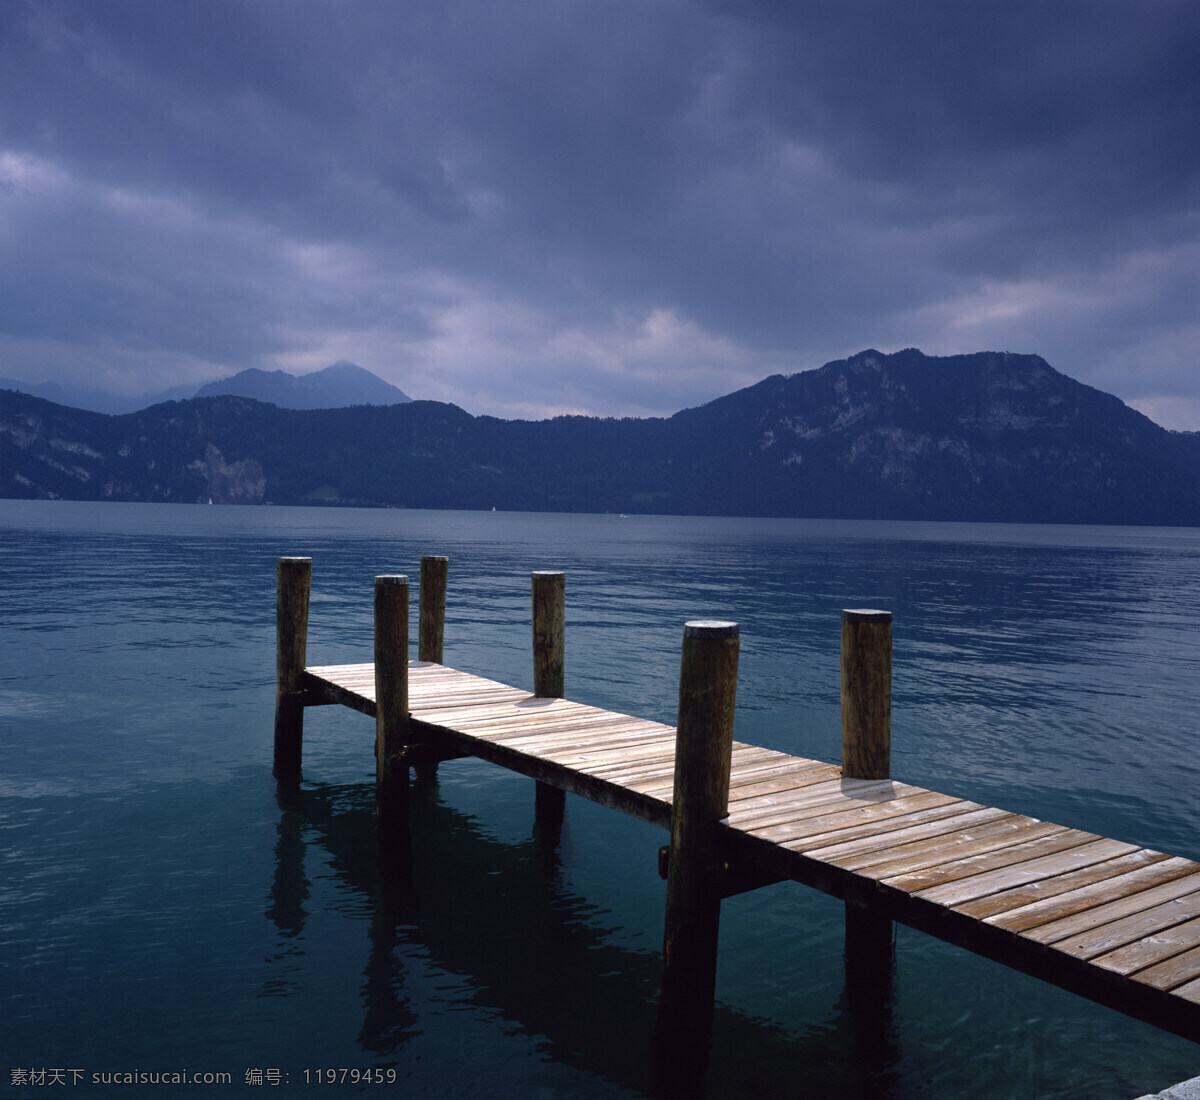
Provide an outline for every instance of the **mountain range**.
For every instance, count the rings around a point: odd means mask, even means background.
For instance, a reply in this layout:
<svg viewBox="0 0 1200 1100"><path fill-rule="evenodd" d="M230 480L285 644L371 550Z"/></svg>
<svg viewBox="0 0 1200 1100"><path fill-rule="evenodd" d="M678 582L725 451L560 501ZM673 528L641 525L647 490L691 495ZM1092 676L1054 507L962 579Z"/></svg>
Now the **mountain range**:
<svg viewBox="0 0 1200 1100"><path fill-rule="evenodd" d="M115 417L66 408L32 396L5 392L0 399L0 495L11 497L159 501L195 501L642 513L1135 524L1200 526L1200 433L1169 432L1105 393L1070 379L1036 356L993 352L938 358L911 349L887 355L871 350L790 376L778 376L668 418L608 419L575 416L535 422L474 417L455 406L427 401L321 410L289 410L240 396L197 397Z"/></svg>
<svg viewBox="0 0 1200 1100"><path fill-rule="evenodd" d="M199 396L238 395L292 409L334 408L358 405L387 405L411 401L404 392L365 369L346 361L339 362L307 375L296 376L281 370L268 372L253 368L201 386L176 386L157 393L131 398L92 388L65 388L55 381L34 385L0 376L0 389L11 389L41 397L59 404L103 413L120 414L138 411L156 404Z"/></svg>

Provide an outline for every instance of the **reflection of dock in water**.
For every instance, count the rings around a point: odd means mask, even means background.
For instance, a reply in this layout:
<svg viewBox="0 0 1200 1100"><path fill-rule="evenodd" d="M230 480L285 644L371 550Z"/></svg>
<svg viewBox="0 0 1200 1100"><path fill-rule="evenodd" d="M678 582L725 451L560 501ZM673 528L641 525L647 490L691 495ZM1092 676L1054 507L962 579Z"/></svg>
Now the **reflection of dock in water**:
<svg viewBox="0 0 1200 1100"><path fill-rule="evenodd" d="M537 818L549 844L562 815L562 791L575 794L672 831L661 861L668 880L659 1026L665 1013L704 1033L713 989L720 898L789 878L847 902L847 972L855 989L890 973L891 921L903 923L1192 1040L1200 1040L1200 864L896 781L889 778L891 615L881 611L847 611L842 624L843 765L827 764L732 741L738 634L735 623L693 623L685 627L678 728L562 699L563 574L533 574L534 694L441 665L441 621L445 595L445 558L422 561L421 659L408 661L408 580L376 578L376 660L368 665L308 666L304 657L310 560L281 559L279 595L279 687L276 729L276 772L283 781L298 779L303 707L337 702L376 718L377 798L381 841L422 819L409 813L409 766L470 755L538 780ZM646 1003L645 988L629 991L630 1005Z"/></svg>
<svg viewBox="0 0 1200 1100"><path fill-rule="evenodd" d="M412 861L406 872L377 854L373 793L368 786L338 787L306 783L303 788L281 791L274 878L267 915L288 939L304 933L307 888L314 855L329 864L338 881L372 906L368 940L362 969L363 1011L359 1042L382 1063L403 1059L405 1047L421 1025L418 1008L407 1001L404 958L415 952L441 971L464 976L476 1006L510 1021L522 1032L545 1040L547 1057L638 1092L652 1092L653 1041L661 963L657 953L635 951L612 941L604 913L563 883L553 846L533 834L527 840L499 841L484 825L441 800L437 780L425 772L413 782ZM801 1036L716 1003L713 1026L732 1054L714 1059L709 1082L714 1095L737 1095L750 1081L756 1095L778 1096L800 1075L813 1083L814 1095L833 1095L845 1087L847 1070L862 1074L862 1095L879 1095L880 1077L895 1060L894 1042L872 1043L869 1057L860 1056L861 1029L843 998L821 1030Z"/></svg>

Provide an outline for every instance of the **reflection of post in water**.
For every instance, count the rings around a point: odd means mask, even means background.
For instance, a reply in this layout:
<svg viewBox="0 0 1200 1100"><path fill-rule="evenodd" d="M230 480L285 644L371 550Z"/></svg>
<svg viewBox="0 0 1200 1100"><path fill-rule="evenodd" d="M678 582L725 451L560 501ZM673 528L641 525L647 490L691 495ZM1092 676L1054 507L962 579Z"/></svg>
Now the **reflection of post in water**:
<svg viewBox="0 0 1200 1100"><path fill-rule="evenodd" d="M895 960L892 940L881 941L877 936L878 915L847 902L846 915L845 989L842 1007L849 1043L847 1069L857 1089L852 1094L867 1100L882 1100L891 1095L899 1056L899 1044L893 1016L895 996ZM863 917L871 921L865 933L858 933L853 923Z"/></svg>
<svg viewBox="0 0 1200 1100"><path fill-rule="evenodd" d="M850 779L885 780L890 777L890 730L892 638L892 613L874 610L845 610L842 614L841 659L842 777ZM851 1068L861 1076L861 1096L884 1096L883 1073L896 1062L898 1054L892 1017L895 977L894 932L891 919L851 900L845 904L845 1003L851 1039Z"/></svg>
<svg viewBox="0 0 1200 1100"><path fill-rule="evenodd" d="M310 894L310 884L304 872L305 843L303 838L304 812L302 793L295 788L287 787L277 791L276 800L280 810L280 817L276 827L275 866L266 914L283 936L297 937L303 930L306 903Z"/></svg>
<svg viewBox="0 0 1200 1100"><path fill-rule="evenodd" d="M288 791L277 797L280 809L274 873L266 913L281 935L295 940L303 931L312 886L304 870L309 838L326 854L339 881L374 902L368 931L369 949L362 973L363 1021L358 1038L365 1049L382 1055L396 1052L417 1032L417 1017L406 990L405 948L410 939L405 932L417 922L412 868L399 866L375 843L377 832L369 788L312 786ZM291 952L304 954L302 941L291 947Z"/></svg>
<svg viewBox="0 0 1200 1100"><path fill-rule="evenodd" d="M408 940L399 930L416 924L418 907L414 879L411 829L407 827L384 832L377 829L377 897L368 932L370 948L364 971L364 1017L359 1039L364 1048L382 1055L395 1051L418 1032L418 1021L406 992L406 974L401 946ZM433 784L428 781L418 781L412 791L413 800L424 800Z"/></svg>
<svg viewBox="0 0 1200 1100"><path fill-rule="evenodd" d="M659 1062L659 1093L671 1096L693 1096L702 1094L711 1037L723 871L719 821L727 816L740 629L736 623L702 621L685 624L681 663L663 951L663 973L656 1043Z"/></svg>

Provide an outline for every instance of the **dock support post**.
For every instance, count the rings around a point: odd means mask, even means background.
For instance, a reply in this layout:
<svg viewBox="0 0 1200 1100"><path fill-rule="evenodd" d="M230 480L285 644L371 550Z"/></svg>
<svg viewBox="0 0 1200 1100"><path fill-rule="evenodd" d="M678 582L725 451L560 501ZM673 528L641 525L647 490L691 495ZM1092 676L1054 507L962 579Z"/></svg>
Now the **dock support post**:
<svg viewBox="0 0 1200 1100"><path fill-rule="evenodd" d="M682 650L663 952L663 969L659 1021L660 1053L671 1078L663 1083L681 1095L693 1095L687 1088L703 1081L711 1028L722 889L720 822L727 817L739 647L739 624L726 622L696 621L685 624Z"/></svg>
<svg viewBox="0 0 1200 1100"><path fill-rule="evenodd" d="M543 698L562 698L564 694L565 618L565 572L535 571L532 575L532 640L534 675L534 695ZM535 832L553 846L557 845L565 812L565 791L536 780L535 797Z"/></svg>
<svg viewBox="0 0 1200 1100"><path fill-rule="evenodd" d="M443 663L444 635L448 564L448 557L429 555L421 557L418 605L418 658L419 662ZM420 782L431 783L437 779L438 763L436 759L415 764L415 772Z"/></svg>
<svg viewBox="0 0 1200 1100"><path fill-rule="evenodd" d="M312 559L307 557L280 557L277 564L277 685L274 736L274 757L273 774L278 780L288 783L298 783L301 775L303 724L303 699L301 680L306 664L306 644L311 584Z"/></svg>
<svg viewBox="0 0 1200 1100"><path fill-rule="evenodd" d="M843 778L890 779L890 727L892 667L892 613L878 610L843 610L841 630L841 717ZM872 984L877 992L891 969L893 950L893 929L891 920L852 902L846 902L845 949L848 985L852 991Z"/></svg>
<svg viewBox="0 0 1200 1100"><path fill-rule="evenodd" d="M376 782L377 825L382 835L389 836L406 830L408 817L408 764L405 753L409 738L408 659L409 603L408 576L376 576L374 584L374 659L376 706Z"/></svg>
<svg viewBox="0 0 1200 1100"><path fill-rule="evenodd" d="M890 612L874 610L843 610L842 615L841 642L841 718L843 775L848 778L885 779L890 778L890 729L892 662L892 616Z"/></svg>
<svg viewBox="0 0 1200 1100"><path fill-rule="evenodd" d="M446 593L447 587L448 558L443 556L422 556L420 569L418 661L443 664L443 651Z"/></svg>

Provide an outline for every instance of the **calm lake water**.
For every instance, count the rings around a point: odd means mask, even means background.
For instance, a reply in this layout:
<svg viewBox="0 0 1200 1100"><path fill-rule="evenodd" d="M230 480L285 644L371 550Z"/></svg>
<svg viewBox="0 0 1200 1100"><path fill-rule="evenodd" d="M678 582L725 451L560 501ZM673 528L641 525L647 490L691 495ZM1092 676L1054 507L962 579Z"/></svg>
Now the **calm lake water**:
<svg viewBox="0 0 1200 1100"><path fill-rule="evenodd" d="M530 687L529 572L567 571L567 694L582 701L673 723L683 622L696 618L735 619L742 633L736 737L830 761L838 757L840 609L877 606L894 611L893 775L902 780L1200 859L1200 530L0 502L0 1095L351 1095L406 1097L632 1097L649 1095L664 891L655 864L665 833L573 797L556 857L533 840L533 782L477 761L448 762L416 796L416 865L410 891L380 880L373 824L373 722L340 707L307 711L302 790L284 798L272 780L275 558L296 553L314 557L309 662L370 660L372 577L417 572L422 553L450 555L446 663ZM724 903L710 1096L1132 1097L1200 1073L1200 1048L905 928L898 929L894 1016L885 1049L868 1069L846 1021L840 902L794 884L780 884ZM93 1073L227 1073L230 1084L124 1088L93 1082ZM394 1071L394 1084L317 1085L317 1070ZM12 1085L14 1070L81 1070L77 1085Z"/></svg>

